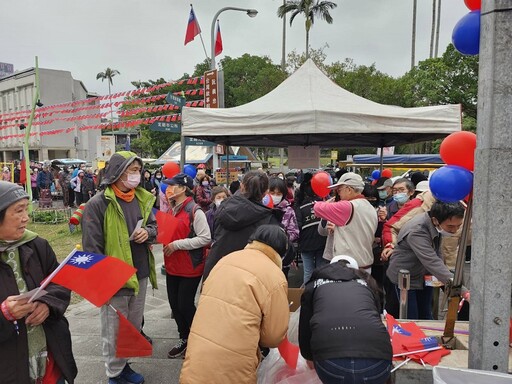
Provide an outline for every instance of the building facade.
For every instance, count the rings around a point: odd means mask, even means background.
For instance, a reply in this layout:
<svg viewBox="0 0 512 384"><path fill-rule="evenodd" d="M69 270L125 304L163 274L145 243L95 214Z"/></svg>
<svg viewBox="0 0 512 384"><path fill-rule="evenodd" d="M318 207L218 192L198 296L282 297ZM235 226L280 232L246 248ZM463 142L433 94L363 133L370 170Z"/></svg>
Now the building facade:
<svg viewBox="0 0 512 384"><path fill-rule="evenodd" d="M79 130L82 127L100 125L100 118L81 119L80 115L91 115L100 113L100 108L98 100L83 105L93 105L97 102L98 107L84 111L76 111L70 106L66 106L67 113L63 113L62 108L46 109L55 112L52 116L40 116L35 118L32 127L29 141L30 159L37 161L50 160L60 158L79 158L92 163L97 157L97 142L102 133L100 129ZM11 162L21 158L24 141L24 133L23 126L28 126L28 113L20 114L18 120L12 120L13 113L23 111L31 111L35 89L35 68L30 68L0 79L0 161ZM45 106L49 106L92 98L98 95L89 93L82 82L74 79L69 71L46 69L39 69L40 101ZM53 134L40 134L46 131L52 131L62 129L68 129L65 133ZM38 112L36 107L36 117Z"/></svg>

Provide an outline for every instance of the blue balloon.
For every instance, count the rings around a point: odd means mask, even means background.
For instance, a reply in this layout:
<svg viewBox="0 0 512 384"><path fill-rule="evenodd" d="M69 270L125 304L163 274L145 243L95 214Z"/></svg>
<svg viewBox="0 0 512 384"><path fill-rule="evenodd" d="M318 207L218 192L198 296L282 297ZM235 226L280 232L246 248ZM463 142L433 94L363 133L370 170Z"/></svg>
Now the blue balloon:
<svg viewBox="0 0 512 384"><path fill-rule="evenodd" d="M429 181L430 191L436 199L445 202L456 202L463 199L471 192L473 185L473 173L462 167L452 165L448 165L440 168L433 173Z"/></svg>
<svg viewBox="0 0 512 384"><path fill-rule="evenodd" d="M160 189L163 194L165 194L166 190L168 186L169 185L163 182L161 182L160 185Z"/></svg>
<svg viewBox="0 0 512 384"><path fill-rule="evenodd" d="M453 29L452 38L452 43L459 52L464 55L476 55L479 53L480 31L480 11L478 10L469 13L460 19Z"/></svg>
<svg viewBox="0 0 512 384"><path fill-rule="evenodd" d="M380 170L374 170L371 175L372 179L376 180L380 178Z"/></svg>
<svg viewBox="0 0 512 384"><path fill-rule="evenodd" d="M195 178L196 174L197 174L197 170L194 166L190 164L186 164L183 169L184 173L191 177L191 178Z"/></svg>

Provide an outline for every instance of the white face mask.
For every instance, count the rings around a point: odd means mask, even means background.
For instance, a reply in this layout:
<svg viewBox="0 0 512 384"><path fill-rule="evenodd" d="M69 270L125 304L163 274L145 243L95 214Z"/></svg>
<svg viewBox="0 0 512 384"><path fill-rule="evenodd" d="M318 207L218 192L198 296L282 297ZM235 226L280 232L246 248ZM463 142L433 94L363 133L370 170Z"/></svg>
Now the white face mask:
<svg viewBox="0 0 512 384"><path fill-rule="evenodd" d="M282 196L271 195L274 206L277 206L282 200Z"/></svg>
<svg viewBox="0 0 512 384"><path fill-rule="evenodd" d="M438 232L444 237L451 237L455 236L455 234L447 231L441 228L442 229L438 229Z"/></svg>
<svg viewBox="0 0 512 384"><path fill-rule="evenodd" d="M139 184L140 183L141 175L138 173L134 173L136 174L129 173L131 174L127 174L127 181L121 180L123 184L126 188L132 189L136 188Z"/></svg>
<svg viewBox="0 0 512 384"><path fill-rule="evenodd" d="M223 200L215 200L214 202L217 208L218 207L219 207Z"/></svg>
<svg viewBox="0 0 512 384"><path fill-rule="evenodd" d="M209 182L207 181L203 181L202 184L202 186L208 186L209 184Z"/></svg>

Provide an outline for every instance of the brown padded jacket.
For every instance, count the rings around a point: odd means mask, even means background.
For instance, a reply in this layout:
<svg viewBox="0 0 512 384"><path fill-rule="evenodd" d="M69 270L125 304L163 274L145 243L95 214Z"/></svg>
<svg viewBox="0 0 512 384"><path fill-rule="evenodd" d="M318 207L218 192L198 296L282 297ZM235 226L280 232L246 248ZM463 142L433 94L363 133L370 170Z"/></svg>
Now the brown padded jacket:
<svg viewBox="0 0 512 384"><path fill-rule="evenodd" d="M181 373L180 384L214 384L219 383L256 384L256 373L260 360L259 346L266 347L276 347L283 339L287 331L289 319L289 311L287 295L287 282L281 270L281 258L270 246L254 241L241 250L232 253L222 258L212 270L203 288L188 340L186 356Z"/></svg>

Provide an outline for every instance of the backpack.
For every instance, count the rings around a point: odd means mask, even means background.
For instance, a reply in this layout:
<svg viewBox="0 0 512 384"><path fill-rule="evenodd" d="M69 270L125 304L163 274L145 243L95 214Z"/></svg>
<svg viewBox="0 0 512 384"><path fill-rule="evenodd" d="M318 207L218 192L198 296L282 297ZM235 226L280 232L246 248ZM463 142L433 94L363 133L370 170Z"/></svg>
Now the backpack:
<svg viewBox="0 0 512 384"><path fill-rule="evenodd" d="M199 205L192 200L183 208L185 212L187 212L189 216L189 234L186 238L190 238L197 237L193 227L193 223L195 218L195 214L197 210L201 209ZM202 263L203 263L207 255L209 247L205 246L197 249L189 250L188 251L191 257L192 262L194 269Z"/></svg>

